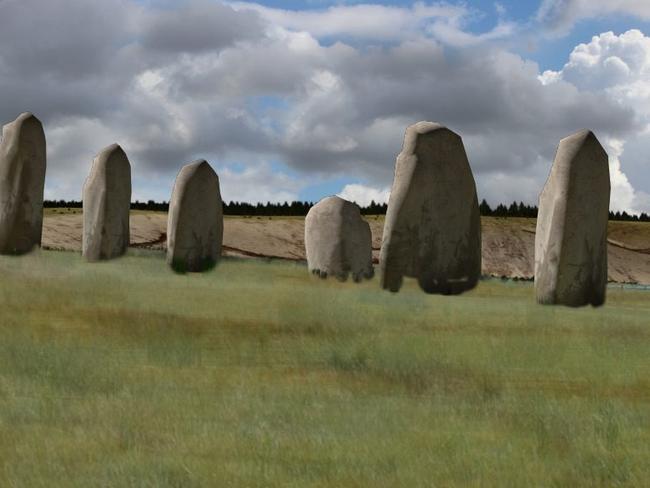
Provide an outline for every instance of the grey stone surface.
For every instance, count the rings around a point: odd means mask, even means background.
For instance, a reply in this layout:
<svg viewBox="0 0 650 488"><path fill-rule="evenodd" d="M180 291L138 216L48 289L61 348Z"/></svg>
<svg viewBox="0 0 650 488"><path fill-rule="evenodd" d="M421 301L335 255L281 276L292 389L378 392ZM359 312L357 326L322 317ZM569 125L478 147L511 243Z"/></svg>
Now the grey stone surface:
<svg viewBox="0 0 650 488"><path fill-rule="evenodd" d="M3 126L0 147L0 254L23 254L40 245L42 232L44 183L46 168L46 140L41 122L32 113L22 113L16 120Z"/></svg>
<svg viewBox="0 0 650 488"><path fill-rule="evenodd" d="M400 289L404 276L417 278L421 288L428 293L457 294L474 287L479 279L481 270L481 236L480 217L475 184L461 137L440 124L429 122L419 122L407 127L402 150L397 158L393 183L385 222L380 259L381 287L395 292Z"/></svg>
<svg viewBox="0 0 650 488"><path fill-rule="evenodd" d="M369 225L361 216L359 207L355 204L336 196L331 196L323 199L311 208L305 219L305 246L308 268L313 273L322 277L333 276L340 280L345 280L351 274L354 281L359 281L363 278L371 278L374 273L372 261L372 239Z"/></svg>
<svg viewBox="0 0 650 488"><path fill-rule="evenodd" d="M131 195L131 166L125 153L119 145L113 144L103 149L94 159L90 172L83 189L83 218L82 255L89 261L109 260L123 255L127 250L129 243L129 218Z"/></svg>
<svg viewBox="0 0 650 488"><path fill-rule="evenodd" d="M175 270L181 272L199 272L213 267L220 257L223 238L223 210L218 176L209 164L204 160L198 160L183 167L176 179L170 202L167 231L167 262Z"/></svg>
<svg viewBox="0 0 650 488"><path fill-rule="evenodd" d="M549 177L540 195L535 244L535 289L537 301L543 304L561 304L571 306L579 306L590 304L597 306L604 303L607 280L607 230L610 194L610 180L607 154L591 131L584 130L567 137L560 141Z"/></svg>

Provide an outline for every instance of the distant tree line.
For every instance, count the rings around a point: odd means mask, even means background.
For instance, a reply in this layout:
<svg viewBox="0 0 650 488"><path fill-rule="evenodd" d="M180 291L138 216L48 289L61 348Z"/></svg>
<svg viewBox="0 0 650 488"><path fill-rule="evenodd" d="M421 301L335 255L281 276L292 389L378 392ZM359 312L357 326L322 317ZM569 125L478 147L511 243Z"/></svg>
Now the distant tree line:
<svg viewBox="0 0 650 488"><path fill-rule="evenodd" d="M622 213L618 211L616 213L609 211L609 220L622 221L631 221L650 222L650 215L644 212L639 215L635 214L631 215L624 211Z"/></svg>
<svg viewBox="0 0 650 488"><path fill-rule="evenodd" d="M538 206L527 205L522 202L517 203L516 201L507 206L503 204L499 204L496 208L492 209L484 198L479 207L481 216L510 217L523 217L536 218L538 213ZM637 221L650 222L650 215L644 212L639 215L619 211L615 212L609 211L609 220L618 221Z"/></svg>
<svg viewBox="0 0 650 488"><path fill-rule="evenodd" d="M508 217L524 217L537 218L538 209L537 206L526 205L522 202L513 202L508 206L501 204L492 209L485 199L483 199L479 206L480 214L483 216Z"/></svg>
<svg viewBox="0 0 650 488"><path fill-rule="evenodd" d="M240 215L263 216L305 216L309 210L314 204L314 202L302 202L298 201L279 203L271 203L271 202L252 204L245 202L235 202L231 201L228 203L224 202L224 215Z"/></svg>
<svg viewBox="0 0 650 488"><path fill-rule="evenodd" d="M223 202L224 215L274 216L305 216L315 202L298 201L279 203L270 202L253 204L242 202L231 201L227 203ZM483 199L479 207L481 216L508 217L520 217L537 218L538 206L527 205L522 202L512 202L509 206L501 204L493 208ZM131 203L131 209L157 211L167 211L169 206L168 202L157 202L150 200L146 202L135 201ZM639 215L632 215L625 212L609 212L609 219L617 221L637 221L650 222L650 215L643 213ZM367 206L361 207L361 214L366 215L385 215L387 210L387 204L372 202ZM82 201L57 201L47 200L43 202L45 208L82 208Z"/></svg>
<svg viewBox="0 0 650 488"><path fill-rule="evenodd" d="M43 204L44 208L82 208L82 201L75 201L71 200L71 201L60 200L56 201L50 200L45 200Z"/></svg>

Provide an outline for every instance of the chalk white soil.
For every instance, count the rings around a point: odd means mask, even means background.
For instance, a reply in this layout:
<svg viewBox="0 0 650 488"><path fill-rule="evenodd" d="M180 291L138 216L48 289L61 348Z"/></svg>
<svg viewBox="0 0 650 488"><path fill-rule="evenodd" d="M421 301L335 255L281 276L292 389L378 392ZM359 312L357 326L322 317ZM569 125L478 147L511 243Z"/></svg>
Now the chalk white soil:
<svg viewBox="0 0 650 488"><path fill-rule="evenodd" d="M304 236L304 219L296 217L254 217L225 217L224 225L223 255L253 257L270 257L305 261ZM482 275L529 279L533 277L534 257L535 219L504 218L482 217ZM650 223L622 222L609 222L608 235L608 275L609 281L650 285ZM82 217L80 211L52 210L47 209L44 218L42 244L44 248L81 251ZM131 246L155 249L165 249L167 214L162 212L131 211L130 232ZM378 258L384 221L383 217L367 217L372 233L373 257L376 263Z"/></svg>

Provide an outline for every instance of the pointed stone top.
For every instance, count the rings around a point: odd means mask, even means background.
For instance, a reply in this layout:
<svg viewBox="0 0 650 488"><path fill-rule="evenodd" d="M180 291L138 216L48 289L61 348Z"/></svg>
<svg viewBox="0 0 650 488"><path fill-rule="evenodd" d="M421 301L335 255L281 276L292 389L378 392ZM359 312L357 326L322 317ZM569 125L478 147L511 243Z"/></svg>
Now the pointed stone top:
<svg viewBox="0 0 650 488"><path fill-rule="evenodd" d="M446 127L440 123L427 121L420 121L407 127L406 132L415 132L418 134L426 134L437 130L446 129Z"/></svg>
<svg viewBox="0 0 650 488"><path fill-rule="evenodd" d="M211 165L204 159L198 159L184 166L186 168L193 168L206 167L212 169Z"/></svg>
<svg viewBox="0 0 650 488"><path fill-rule="evenodd" d="M19 120L23 121L31 118L39 120L30 112L23 112L18 116L16 120L18 121Z"/></svg>
<svg viewBox="0 0 650 488"><path fill-rule="evenodd" d="M417 143L421 136L425 136L441 131L447 132L460 139L460 136L443 125L439 123L426 121L421 121L407 127L404 138L402 153L410 154L415 151Z"/></svg>
<svg viewBox="0 0 650 488"><path fill-rule="evenodd" d="M209 163L204 159L199 159L194 161L183 166L179 172L176 178L181 177L184 179L189 179L194 177L195 175L200 174L209 175L218 178L217 174Z"/></svg>
<svg viewBox="0 0 650 488"><path fill-rule="evenodd" d="M117 160L125 161L130 165L128 158L121 146L116 143L114 143L104 148L97 154L95 158L95 162L100 165L106 165L109 160L119 159Z"/></svg>
<svg viewBox="0 0 650 488"><path fill-rule="evenodd" d="M107 160L115 156L122 155L126 158L126 154L119 144L115 143L107 146L100 151L96 157Z"/></svg>
<svg viewBox="0 0 650 488"><path fill-rule="evenodd" d="M582 129L570 135L565 137L560 140L560 144L567 143L581 143L585 141L590 138L598 140L595 135L591 130L586 129Z"/></svg>
<svg viewBox="0 0 650 488"><path fill-rule="evenodd" d="M101 153L108 152L113 152L118 150L123 151L121 147L118 143L114 143L106 147L100 151Z"/></svg>
<svg viewBox="0 0 650 488"><path fill-rule="evenodd" d="M15 126L20 127L27 123L35 123L41 126L43 126L39 119L30 112L23 112L10 124L15 124Z"/></svg>
<svg viewBox="0 0 650 488"><path fill-rule="evenodd" d="M607 154L595 135L591 130L584 129L570 135L561 139L558 148L558 155L560 152L571 158L575 157L582 149L589 145L597 151L604 153L606 159L607 158Z"/></svg>

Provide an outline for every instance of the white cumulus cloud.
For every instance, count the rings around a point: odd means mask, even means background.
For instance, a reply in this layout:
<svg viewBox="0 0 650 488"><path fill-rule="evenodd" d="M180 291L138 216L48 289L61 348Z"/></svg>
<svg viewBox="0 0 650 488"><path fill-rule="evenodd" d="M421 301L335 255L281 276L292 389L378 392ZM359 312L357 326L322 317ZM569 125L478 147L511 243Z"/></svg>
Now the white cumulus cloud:
<svg viewBox="0 0 650 488"><path fill-rule="evenodd" d="M390 195L390 188L376 188L360 184L349 184L345 186L337 196L356 203L361 207L368 206L373 201L380 204L387 203Z"/></svg>
<svg viewBox="0 0 650 488"><path fill-rule="evenodd" d="M634 151L646 153L644 158L626 151L626 137L606 135L600 139L609 154L612 189L611 204L612 209L637 212L649 210L647 194L650 190L650 121L650 38L637 29L633 29L619 35L609 31L593 37L589 43L578 44L571 53L568 61L560 71L546 71L540 77L543 83L549 85L561 82L568 82L580 90L593 92L631 110L637 130L628 136L640 138L642 142L634 146ZM627 170L636 175L634 179L628 178Z"/></svg>

